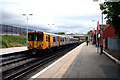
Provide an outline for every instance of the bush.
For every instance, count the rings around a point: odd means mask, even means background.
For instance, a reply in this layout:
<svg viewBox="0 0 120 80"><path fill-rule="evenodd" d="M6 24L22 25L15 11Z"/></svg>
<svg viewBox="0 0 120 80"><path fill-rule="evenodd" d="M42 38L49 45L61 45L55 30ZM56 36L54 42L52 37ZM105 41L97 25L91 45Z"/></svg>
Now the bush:
<svg viewBox="0 0 120 80"><path fill-rule="evenodd" d="M25 46L26 44L26 37L20 36L8 35L4 35L3 37L2 35L2 39L1 43L2 41L2 46L0 47L5 48L14 47Z"/></svg>

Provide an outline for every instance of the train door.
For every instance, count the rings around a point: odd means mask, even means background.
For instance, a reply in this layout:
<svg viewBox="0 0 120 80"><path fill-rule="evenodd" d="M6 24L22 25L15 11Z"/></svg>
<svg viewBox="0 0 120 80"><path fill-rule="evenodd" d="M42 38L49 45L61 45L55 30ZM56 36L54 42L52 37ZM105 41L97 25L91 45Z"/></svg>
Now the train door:
<svg viewBox="0 0 120 80"><path fill-rule="evenodd" d="M72 42L71 43L72 39L70 38L70 45Z"/></svg>
<svg viewBox="0 0 120 80"><path fill-rule="evenodd" d="M50 47L53 47L53 37L54 36L50 35Z"/></svg>
<svg viewBox="0 0 120 80"><path fill-rule="evenodd" d="M59 46L61 46L61 37L59 37Z"/></svg>
<svg viewBox="0 0 120 80"><path fill-rule="evenodd" d="M62 44L62 38L60 38L60 47Z"/></svg>
<svg viewBox="0 0 120 80"><path fill-rule="evenodd" d="M45 48L48 48L48 35L45 35Z"/></svg>
<svg viewBox="0 0 120 80"><path fill-rule="evenodd" d="M34 43L34 48L37 48L38 46L38 33L34 33L34 41L33 45Z"/></svg>
<svg viewBox="0 0 120 80"><path fill-rule="evenodd" d="M64 45L66 45L66 38L64 38Z"/></svg>
<svg viewBox="0 0 120 80"><path fill-rule="evenodd" d="M68 43L67 39L68 40L66 37L66 44Z"/></svg>
<svg viewBox="0 0 120 80"><path fill-rule="evenodd" d="M57 46L58 48L60 44L59 40L59 36L57 36Z"/></svg>
<svg viewBox="0 0 120 80"><path fill-rule="evenodd" d="M62 45L64 45L64 38L62 38Z"/></svg>
<svg viewBox="0 0 120 80"><path fill-rule="evenodd" d="M48 35L48 48L50 48L50 35Z"/></svg>
<svg viewBox="0 0 120 80"><path fill-rule="evenodd" d="M57 36L55 36L55 47L57 47Z"/></svg>
<svg viewBox="0 0 120 80"><path fill-rule="evenodd" d="M55 41L56 43L55 37L54 35L53 38L53 47L55 47Z"/></svg>

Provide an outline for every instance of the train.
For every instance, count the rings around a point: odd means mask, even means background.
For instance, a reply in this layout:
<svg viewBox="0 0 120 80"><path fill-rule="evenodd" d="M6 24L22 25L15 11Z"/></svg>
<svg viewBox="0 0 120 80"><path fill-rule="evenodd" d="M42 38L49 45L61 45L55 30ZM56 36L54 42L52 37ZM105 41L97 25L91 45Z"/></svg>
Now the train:
<svg viewBox="0 0 120 80"><path fill-rule="evenodd" d="M77 38L75 38L63 35L60 35L48 33L41 31L28 31L27 36L27 46L28 50L29 50L33 53L31 54L36 54L37 52L41 52L47 50L47 51L54 48L54 49L57 48L68 45L76 43L80 42L79 41L79 39Z"/></svg>

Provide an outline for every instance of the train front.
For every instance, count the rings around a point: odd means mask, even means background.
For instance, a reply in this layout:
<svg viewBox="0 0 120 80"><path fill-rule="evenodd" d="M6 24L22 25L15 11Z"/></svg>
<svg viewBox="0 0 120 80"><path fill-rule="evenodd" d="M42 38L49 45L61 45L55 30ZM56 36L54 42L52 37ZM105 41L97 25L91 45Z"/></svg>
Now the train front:
<svg viewBox="0 0 120 80"><path fill-rule="evenodd" d="M39 31L29 31L27 35L27 47L31 52L32 50L33 54L37 52L39 50L43 50L43 32Z"/></svg>

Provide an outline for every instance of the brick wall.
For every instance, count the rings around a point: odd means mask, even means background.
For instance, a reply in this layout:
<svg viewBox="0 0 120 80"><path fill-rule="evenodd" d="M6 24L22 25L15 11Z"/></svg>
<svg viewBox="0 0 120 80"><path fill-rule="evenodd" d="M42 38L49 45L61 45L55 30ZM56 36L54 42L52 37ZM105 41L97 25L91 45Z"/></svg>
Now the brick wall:
<svg viewBox="0 0 120 80"><path fill-rule="evenodd" d="M111 38L119 38L117 37L119 36L114 33L115 32L113 27L109 25L103 32L103 39L110 37Z"/></svg>

